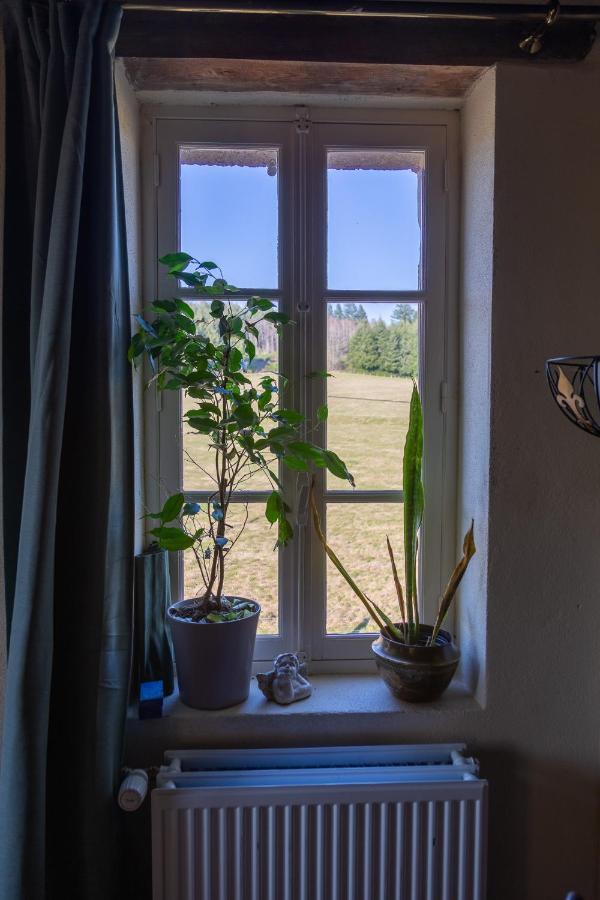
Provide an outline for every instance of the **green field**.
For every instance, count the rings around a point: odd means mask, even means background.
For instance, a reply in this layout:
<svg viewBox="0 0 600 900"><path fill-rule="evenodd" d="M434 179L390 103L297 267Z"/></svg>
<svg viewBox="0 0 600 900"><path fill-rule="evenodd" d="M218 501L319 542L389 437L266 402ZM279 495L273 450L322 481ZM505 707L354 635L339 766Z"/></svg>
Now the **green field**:
<svg viewBox="0 0 600 900"><path fill-rule="evenodd" d="M328 380L329 397L328 446L342 457L355 477L356 490L401 488L402 452L407 425L411 383L410 379L341 372L334 372L334 378ZM349 502L329 505L327 517L328 541L367 595L391 614L397 611L385 540L388 533L396 552L396 561L402 577L403 571L402 535L402 506L394 504L366 504ZM264 517L264 504L250 504L246 530L227 561L225 591L258 600L263 608L259 633L275 633L277 629L277 554L272 552L275 535ZM328 566L328 591L327 623L329 633L348 633L359 627L365 618L363 607L332 566ZM186 490L210 488L210 480L186 458L184 462L184 482ZM185 596L197 594L201 584L193 556L185 554ZM199 460L210 458L204 449L203 437L185 435L184 447ZM331 476L328 481L328 489L343 489L346 485ZM233 519L234 524L245 515L245 508L239 506ZM249 487L259 489L269 486L255 479Z"/></svg>

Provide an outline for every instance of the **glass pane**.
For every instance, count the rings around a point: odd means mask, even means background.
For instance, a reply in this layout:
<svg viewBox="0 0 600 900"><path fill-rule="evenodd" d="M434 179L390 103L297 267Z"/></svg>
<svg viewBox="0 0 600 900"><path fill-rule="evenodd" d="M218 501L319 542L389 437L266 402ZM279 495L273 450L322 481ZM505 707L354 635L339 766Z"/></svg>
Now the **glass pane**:
<svg viewBox="0 0 600 900"><path fill-rule="evenodd" d="M345 150L329 152L327 156L327 286L333 290L419 290L422 285L422 183L426 154L422 151L384 150Z"/></svg>
<svg viewBox="0 0 600 900"><path fill-rule="evenodd" d="M329 415L327 423L327 445L346 462L359 490L402 489L402 457L408 422L412 378L418 375L418 306L414 304L367 303L328 304L327 327L327 370L333 377L327 379ZM343 482L327 473L328 490L352 489L347 482Z"/></svg>
<svg viewBox="0 0 600 900"><path fill-rule="evenodd" d="M273 550L276 534L265 518L263 503L237 504L230 507L229 519L233 527L228 531L232 535L237 534L248 510L248 520L241 536L228 555L226 564L224 590L226 594L256 600L261 606L258 630L259 634L276 634L278 630L278 553ZM194 554L187 550L184 554L184 596L190 599L203 591L203 581Z"/></svg>
<svg viewBox="0 0 600 900"><path fill-rule="evenodd" d="M192 430L183 419L183 486L186 491L203 490L214 490L215 453L209 449L210 437ZM254 384L258 385L259 381L265 374L278 371L278 337L275 328L269 322L263 322L258 325L259 335L257 346L257 354L247 375ZM203 323L203 330L209 337L218 339L216 323L210 315L208 301L190 301L197 313L197 319ZM271 486L268 480L261 472L253 473L247 469L249 475L238 488L245 490L270 490ZM183 414L193 408L197 401L184 395L182 399ZM231 301L234 313L244 303L244 299Z"/></svg>
<svg viewBox="0 0 600 900"><path fill-rule="evenodd" d="M252 288L276 289L278 285L278 150L266 148L238 149L226 148L216 149L194 144L180 147L180 248L201 261L212 260L220 266L227 281L234 285Z"/></svg>
<svg viewBox="0 0 600 900"><path fill-rule="evenodd" d="M328 542L360 589L392 618L395 623L400 619L399 607L394 586L386 543L386 534L390 538L401 583L404 584L403 515L403 504L349 503L334 503L327 506L327 534ZM327 567L327 634L373 633L377 630L361 602L328 559Z"/></svg>

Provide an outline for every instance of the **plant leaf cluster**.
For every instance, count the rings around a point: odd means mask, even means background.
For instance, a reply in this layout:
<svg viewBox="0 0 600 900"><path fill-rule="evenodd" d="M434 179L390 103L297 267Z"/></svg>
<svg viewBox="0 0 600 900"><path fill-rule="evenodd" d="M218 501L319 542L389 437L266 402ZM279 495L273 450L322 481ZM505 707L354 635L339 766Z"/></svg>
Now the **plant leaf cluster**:
<svg viewBox="0 0 600 900"><path fill-rule="evenodd" d="M154 301L149 316L136 316L139 328L132 338L128 357L135 365L146 356L152 369L151 383L160 391L182 391L192 403L184 415L184 424L192 432L207 436L212 459L207 469L205 460L191 460L212 479L214 490L206 504L186 503L182 492L169 496L161 510L148 515L159 522L150 532L161 547L170 550L193 550L206 589L200 603L217 605L206 617L222 614L222 593L226 559L246 524L236 530L228 518L233 495L255 474L262 471L272 488L265 508L266 519L277 528L275 547L285 546L294 535L289 510L278 474L279 462L293 471L310 472L322 467L354 486L352 475L338 455L310 439L329 415L326 406L318 408L315 423L307 422L301 413L279 402L280 391L288 381L280 374L269 373L253 378L248 377L256 354L260 323L266 323L278 331L291 324L288 315L277 310L275 302L258 295L232 304L231 298L238 290L226 281L220 268L213 261L200 261L181 251L160 258L173 278L193 289L199 300L209 301L210 316L216 326L208 333L192 304L176 297Z"/></svg>

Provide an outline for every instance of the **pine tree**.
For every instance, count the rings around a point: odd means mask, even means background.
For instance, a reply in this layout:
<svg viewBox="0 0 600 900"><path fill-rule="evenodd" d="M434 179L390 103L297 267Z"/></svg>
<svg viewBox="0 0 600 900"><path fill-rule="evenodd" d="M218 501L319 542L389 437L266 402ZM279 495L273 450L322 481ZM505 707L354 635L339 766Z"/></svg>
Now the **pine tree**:
<svg viewBox="0 0 600 900"><path fill-rule="evenodd" d="M411 323L416 322L418 314L416 309L413 305L405 303L396 304L391 317L394 321Z"/></svg>
<svg viewBox="0 0 600 900"><path fill-rule="evenodd" d="M379 369L380 363L380 351L378 338L373 326L366 324L362 324L357 330L350 340L348 348L347 360L347 364L349 368L355 371L375 372Z"/></svg>

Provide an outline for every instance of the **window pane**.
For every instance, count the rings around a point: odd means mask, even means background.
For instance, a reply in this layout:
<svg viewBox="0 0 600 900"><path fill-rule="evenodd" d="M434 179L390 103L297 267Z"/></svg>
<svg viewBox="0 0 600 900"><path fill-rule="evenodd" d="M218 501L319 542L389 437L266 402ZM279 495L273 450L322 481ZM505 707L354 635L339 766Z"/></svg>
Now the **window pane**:
<svg viewBox="0 0 600 900"><path fill-rule="evenodd" d="M259 634L276 634L278 630L278 552L273 550L276 534L265 518L263 503L247 504L248 521L240 538L228 555L226 563L224 590L226 594L256 600L261 606L258 630ZM187 550L184 554L184 598L192 598L202 593L203 581L193 552ZM229 519L232 526L227 532L234 537L238 533L246 514L246 504L235 504L230 507Z"/></svg>
<svg viewBox="0 0 600 900"><path fill-rule="evenodd" d="M421 151L383 150L346 150L328 152L327 189L327 288L334 290L417 290L421 288L422 228L422 180L425 164L425 153Z"/></svg>
<svg viewBox="0 0 600 900"><path fill-rule="evenodd" d="M187 145L180 148L180 249L200 260L213 260L220 266L227 282L243 287L274 289L278 286L278 154L277 149L257 148L250 149L208 148L198 145Z"/></svg>
<svg viewBox="0 0 600 900"><path fill-rule="evenodd" d="M184 419L183 424L183 486L186 491L215 490L215 453L209 449L210 437L199 433L190 428ZM266 373L278 371L278 335L273 325L267 322L263 322L258 325L259 333L256 356L253 360L251 370L246 373L255 386L261 379ZM217 327L209 312L209 303L205 301L191 301L197 313L196 318L203 323L202 331L211 338L218 339ZM260 471L244 479L239 488L245 490L270 490L271 486L267 478ZM198 401L184 395L182 405L183 414L193 408ZM231 301L234 313L244 302L242 299Z"/></svg>
<svg viewBox="0 0 600 900"><path fill-rule="evenodd" d="M418 306L414 304L367 303L328 304L327 327L327 369L333 377L327 379L329 415L327 423L327 444L346 462L359 490L402 489L402 457L408 422L412 378L418 375ZM327 474L328 490L352 489L349 484Z"/></svg>
<svg viewBox="0 0 600 900"><path fill-rule="evenodd" d="M332 503L327 506L327 534L328 542L360 589L395 621L399 620L400 616L386 544L386 534L390 538L401 583L404 584L403 519L403 508L401 504L351 503ZM361 602L328 559L327 564L327 634L372 633L377 630Z"/></svg>

